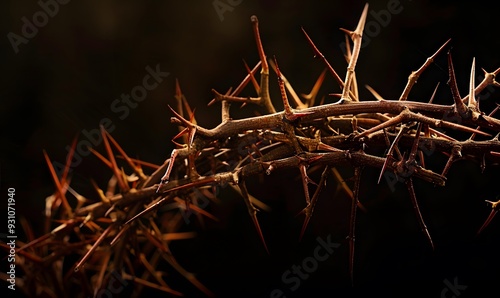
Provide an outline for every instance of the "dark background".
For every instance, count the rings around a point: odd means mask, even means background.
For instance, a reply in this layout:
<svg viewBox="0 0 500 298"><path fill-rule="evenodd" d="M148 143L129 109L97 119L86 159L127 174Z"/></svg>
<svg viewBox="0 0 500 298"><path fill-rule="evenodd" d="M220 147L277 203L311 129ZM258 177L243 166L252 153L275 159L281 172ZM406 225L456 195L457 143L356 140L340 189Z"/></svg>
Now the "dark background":
<svg viewBox="0 0 500 298"><path fill-rule="evenodd" d="M97 129L101 119L110 118L115 126L112 135L130 155L159 165L168 157L174 145L169 141L178 131L171 123L167 104L174 105L175 78L196 112L197 123L210 129L220 122L220 106L206 106L212 97L211 88L223 93L229 88L237 86L246 73L242 58L252 67L258 60L250 19L253 14L259 17L261 34L267 56L277 56L281 69L298 93L307 93L324 66L314 57L299 27L304 28L340 75L344 76L346 65L340 45L345 39L340 27L354 30L365 1L243 1L220 18L210 1L99 1L72 1L59 7L59 12L15 53L7 37L10 31L21 35L22 17L31 19L40 8L36 1L1 1L0 9L0 52L1 190L4 198L8 187L16 187L17 215L25 217L37 228L42 218L45 198L55 190L41 151L45 149L53 161L63 162L69 145L76 134ZM499 176L498 166L487 167L483 174L477 163L461 161L451 169L446 187L438 188L416 181L417 195L436 248L433 253L419 229L405 188L398 184L393 193L384 181L376 185L377 170L367 169L362 188L362 200L370 211L358 216L355 287L351 289L348 273L348 231L349 201L341 196L323 196L302 242L297 240L303 218L294 216L302 207L302 189L297 179L298 171L265 178L264 184L250 183L252 193L273 206L273 212L258 214L271 254L265 253L240 199L224 189L226 205L211 207L222 220L217 224L207 223L207 229L197 239L173 245L180 261L221 297L267 297L274 288L282 288L287 297L341 297L373 295L391 297L440 297L446 279L468 287L459 297L493 297L499 295L495 284L500 281L498 254L500 217L479 238L474 235L490 211L484 200L497 200ZM460 93L466 95L472 57L476 58L477 76L482 68L491 72L500 66L497 11L479 1L465 3L403 0L401 13L392 15L389 23L371 36L361 53L356 71L362 98L373 99L363 86L369 84L388 100L400 96L411 71L416 69L450 37ZM317 236L340 243L341 247L292 293L281 279L283 272L312 254ZM110 107L112 101L141 83L147 65L156 68L171 74L122 120ZM427 101L436 85L440 81L436 102L451 104L447 81L446 56L443 52L421 77L410 96L412 100ZM94 196L89 181L91 177L104 186L111 173L90 155L74 169L72 186L86 196ZM499 91L483 95L482 108L488 112L499 97ZM172 288L186 291L187 298L199 294L180 279ZM369 11L373 14L384 10L390 1L371 1ZM329 76L321 94L340 92L338 87ZM253 114L253 106L242 110L232 109L234 119ZM278 111L282 107L276 96L276 77L271 75L273 101ZM433 155L436 171L440 173L445 158ZM200 229L194 217L190 229ZM349 178L352 169L346 168L342 172ZM367 21L376 22L370 13ZM253 96L252 88L244 94Z"/></svg>

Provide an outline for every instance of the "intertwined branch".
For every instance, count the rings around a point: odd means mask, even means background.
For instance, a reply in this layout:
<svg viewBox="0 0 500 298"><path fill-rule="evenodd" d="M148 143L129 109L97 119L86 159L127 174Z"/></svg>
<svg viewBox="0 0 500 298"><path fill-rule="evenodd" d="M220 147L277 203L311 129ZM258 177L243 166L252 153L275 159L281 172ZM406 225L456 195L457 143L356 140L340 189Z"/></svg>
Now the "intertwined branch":
<svg viewBox="0 0 500 298"><path fill-rule="evenodd" d="M150 287L175 295L182 295L174 287L170 287L157 267L164 261L208 296L214 295L176 261L169 248L170 241L194 236L177 232L182 223L182 217L167 210L181 208L213 220L218 220L195 203L202 198L217 201L216 186L230 184L242 198L265 249L271 254L259 224L257 211L268 207L252 195L246 185L247 180L257 175L278 175L282 170L299 169L304 195L302 237L313 214L315 206L327 180L336 180L352 200L348 237L350 245L350 277L354 271L355 229L357 209L367 210L360 201L360 181L363 169L369 167L380 169L379 181L387 173L392 173L407 187L415 212L415 218L433 248L433 240L425 222L426 214L421 214L413 181L419 179L438 186L445 185L447 172L455 160L464 159L478 161L483 167L496 166L500 160L500 120L494 116L498 106L487 114L479 109L479 95L488 85L499 86L494 78L500 71L486 72L483 81L475 85L475 59L472 63L468 94L463 98L459 94L451 57L448 52L450 105L434 104L433 99L409 100L410 93L420 75L449 44L449 40L416 71L410 75L407 84L398 100L386 100L370 88L377 100L360 99L355 70L361 48L361 42L368 9L366 4L355 31L342 29L352 41L352 51L349 46L346 57L348 67L343 81L304 30L306 40L326 68L318 78L309 94L299 96L280 70L277 58L267 59L260 37L257 16L251 19L260 60L252 70L245 64L248 74L236 89L223 93L213 90L214 97L209 104L221 103L221 124L211 129L199 126L178 82L176 82L176 109L170 107L172 114L171 122L181 128L173 140L177 147L163 165L157 166L130 158L103 128L102 133L107 156L92 150L114 174L107 192L96 187L100 201L90 203L70 187L68 172L58 177L52 167L49 157L45 154L57 191L47 202L47 221L59 216L60 225L43 236L32 240L18 248L25 274L23 285L28 293L43 292L55 297L67 290L64 281L78 279L86 293L95 295L103 288L113 272L118 271L124 280L133 281L136 294L144 287ZM313 105L327 73L334 77L341 91L340 99L334 103ZM231 119L230 108L232 104L248 105L253 104L263 107L267 114L241 119ZM425 159L430 157L429 152L450 157L444 169L431 169L426 167ZM269 90L270 80L269 65L274 70L280 90L280 101L272 100ZM354 182L350 187L335 168L349 166L354 168ZM75 253L80 259L61 275L62 257ZM498 211L499 202L492 202L492 211L480 231L486 227ZM456 140L444 132L454 130L470 137ZM318 182L309 177L311 168L323 170ZM255 95L240 95L251 81ZM128 174L118 166L118 155L132 172ZM77 206L71 206L67 197L69 191L78 201ZM152 167L155 171L147 176L142 167ZM274 105L277 101L284 107L278 112ZM255 77L260 69L260 83ZM35 275L43 269L44 276Z"/></svg>

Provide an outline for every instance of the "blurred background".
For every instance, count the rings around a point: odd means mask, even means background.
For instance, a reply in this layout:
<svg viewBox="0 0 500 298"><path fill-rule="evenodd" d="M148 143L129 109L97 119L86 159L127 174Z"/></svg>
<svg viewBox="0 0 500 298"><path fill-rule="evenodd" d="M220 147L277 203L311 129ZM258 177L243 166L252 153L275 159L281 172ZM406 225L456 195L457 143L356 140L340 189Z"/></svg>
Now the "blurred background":
<svg viewBox="0 0 500 298"><path fill-rule="evenodd" d="M1 192L4 199L8 187L16 188L17 215L26 217L36 227L41 222L45 200L55 189L43 156L44 149L53 161L64 163L68 147L76 135L91 135L105 118L113 128L112 135L130 155L157 164L163 163L174 147L170 140L179 130L171 122L167 105L174 105L175 83L178 79L183 92L196 112L198 124L209 129L220 122L220 106L209 106L212 87L222 93L237 86L246 74L243 59L252 67L259 61L249 16L258 15L264 48L268 57L276 56L282 71L298 93L308 93L324 66L313 54L301 31L302 26L340 75L344 77L346 64L343 55L344 34L338 28L354 29L365 3L361 1L298 1L266 0L216 1L98 0L58 2L57 1L0 1L0 50ZM481 171L476 163L460 162L451 171L446 187L440 189L417 182L417 196L437 248L433 253L420 232L404 187L399 185L394 193L385 185L367 184L363 187L370 215L359 215L356 290L349 287L347 229L350 203L344 199L326 197L318 208L303 242L297 242L303 218L295 217L301 206L286 200L302 190L296 180L298 172L268 178L261 186L253 185L253 191L276 208L273 214L258 214L272 255L265 253L240 200L229 200L227 207L216 210L223 219L221 223L211 226L199 239L178 244L179 259L221 297L269 297L272 289L281 288L287 297L346 297L350 295L379 294L390 296L439 297L446 286L445 280L468 286L459 297L472 297L481 291L494 291L493 281L500 281L498 254L500 218L496 219L482 237L476 238L475 233L490 211L484 200L494 200L498 193L498 166ZM481 76L481 68L491 72L500 66L497 11L479 2L384 0L370 2L365 40L356 71L363 99L374 99L363 86L368 84L389 100L399 97L411 71L417 70L449 37L461 95L466 94L472 59L476 57L477 75ZM317 244L316 237L330 237L342 246L294 292L282 283L282 273L310 255ZM410 100L428 101L436 85L440 84L435 102L450 104L446 56L444 51L421 77L411 93ZM85 195L94 196L89 179L104 185L111 174L92 156L87 156L73 170L73 187ZM114 105L143 81L149 68L162 72L159 84L124 114L124 104ZM490 111L499 100L500 92L487 91L481 104L484 111ZM234 108L232 112L233 119L253 115L254 107ZM320 94L336 93L341 91L329 76ZM271 82L275 108L282 109L277 93L276 77L272 73ZM41 12L44 6L52 12L45 19ZM244 95L254 96L253 89L247 88ZM326 103L335 100L326 96Z"/></svg>

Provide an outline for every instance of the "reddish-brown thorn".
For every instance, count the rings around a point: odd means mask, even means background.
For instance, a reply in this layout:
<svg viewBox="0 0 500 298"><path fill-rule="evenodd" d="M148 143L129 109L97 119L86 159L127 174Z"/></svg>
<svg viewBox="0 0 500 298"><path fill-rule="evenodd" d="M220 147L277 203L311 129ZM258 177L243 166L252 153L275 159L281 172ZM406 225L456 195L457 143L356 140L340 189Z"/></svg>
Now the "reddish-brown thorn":
<svg viewBox="0 0 500 298"><path fill-rule="evenodd" d="M102 202L108 205L110 204L109 198L107 198L104 192L97 184L94 179L92 179L90 180L93 187Z"/></svg>
<svg viewBox="0 0 500 298"><path fill-rule="evenodd" d="M231 93L232 96L236 96L240 94L243 89L245 88L248 83L255 75L257 71L262 64L262 63L260 60L254 67L251 71L242 81ZM259 88L259 93L257 94L260 94L260 85Z"/></svg>
<svg viewBox="0 0 500 298"><path fill-rule="evenodd" d="M349 98L354 101L358 101L358 97L350 95L353 93L357 94L357 91L353 92L353 88L357 88L355 84L355 69L361 48L361 44L363 32L366 21L369 6L366 2L357 26L355 30L353 31L346 30L341 28L341 30L347 33L351 38L353 42L353 47L352 52L350 56L346 74L344 82L345 86L343 88L342 95L341 99L347 99Z"/></svg>
<svg viewBox="0 0 500 298"><path fill-rule="evenodd" d="M341 88L345 87L344 86L344 83L340 77L333 68L325 57L318 49L312 40L307 33L304 28L300 28L306 37L307 40L309 44L312 48L314 52L314 58L318 57L325 63L327 68L333 76Z"/></svg>
<svg viewBox="0 0 500 298"><path fill-rule="evenodd" d="M438 88L440 84L440 83L439 81L436 85L436 86L433 92L429 101L429 104L433 103L433 101L437 92Z"/></svg>
<svg viewBox="0 0 500 298"><path fill-rule="evenodd" d="M403 121L404 117L402 114L400 114L382 123L364 131L353 137L356 139L366 136L374 132L397 124Z"/></svg>
<svg viewBox="0 0 500 298"><path fill-rule="evenodd" d="M455 103L455 104L454 108L457 113L464 118L466 118L468 114L468 110L464 102L463 102L459 93L458 87L456 82L456 78L453 64L452 59L451 53L449 50L448 55L448 61L449 77L448 84L450 87L453 99Z"/></svg>
<svg viewBox="0 0 500 298"><path fill-rule="evenodd" d="M185 127L186 129L187 127L189 132L188 141L188 147L191 147L195 135L197 130L196 128L197 126L192 123L184 118L168 105L169 108L175 116L175 118L179 120ZM177 137L185 133L184 130L182 132L175 136Z"/></svg>
<svg viewBox="0 0 500 298"><path fill-rule="evenodd" d="M183 296L183 293L174 290L169 287L159 285L139 277L127 274L128 273L123 273L123 279L132 281L137 284L141 285L157 290L177 296Z"/></svg>
<svg viewBox="0 0 500 298"><path fill-rule="evenodd" d="M285 119L292 122L302 117L310 114L310 112L294 112L291 106L290 106L286 92L284 81L278 65L276 57L274 57L274 59L279 86L283 103L284 107L284 113Z"/></svg>
<svg viewBox="0 0 500 298"><path fill-rule="evenodd" d="M405 125L403 124L398 133L396 137L393 141L387 152L385 160L380 173L379 176L377 184L378 183L379 184L382 177L389 162L395 160L392 156L393 151L397 148L397 144L403 135L409 128ZM401 156L398 157L401 158ZM384 132L385 134L385 129Z"/></svg>
<svg viewBox="0 0 500 298"><path fill-rule="evenodd" d="M171 156L169 160L169 163L167 167L166 171L164 175L161 179L161 184L168 182L169 178L175 162L177 156L179 152L179 151L175 149L173 150L172 151Z"/></svg>
<svg viewBox="0 0 500 298"><path fill-rule="evenodd" d="M500 200L496 202L488 201L485 202L492 204L492 209L489 215L479 230L478 229L477 235L479 235L490 223L496 215L500 209Z"/></svg>
<svg viewBox="0 0 500 298"><path fill-rule="evenodd" d="M164 204L167 199L171 199L171 196L167 196L158 200L158 201L151 205L146 208L131 218L126 221L123 225L123 226L127 226L128 225L137 219L154 210Z"/></svg>
<svg viewBox="0 0 500 298"><path fill-rule="evenodd" d="M312 197L310 203L300 212L305 214L305 218L302 226L299 238L299 241L301 241L312 216L314 209L315 206L319 197L319 195L326 184L326 180L329 172L330 166L326 166L323 171L321 175L320 181Z"/></svg>
<svg viewBox="0 0 500 298"><path fill-rule="evenodd" d="M407 163L414 163L415 161L416 156L418 148L420 136L423 124L420 121L417 125L417 128L415 134L414 142L413 142L409 157Z"/></svg>
<svg viewBox="0 0 500 298"><path fill-rule="evenodd" d="M422 168L423 168L427 167L425 165L425 159L422 151L420 150L418 151L420 164Z"/></svg>
<svg viewBox="0 0 500 298"><path fill-rule="evenodd" d="M44 263L44 259L43 259L38 256L34 254L29 253L23 250L24 251L19 251L19 255L27 259L28 260L38 264L42 264ZM7 243L0 242L0 247L2 247L7 251L9 251L11 249L10 245L5 244ZM4 260L8 258L9 257L8 253L2 260Z"/></svg>
<svg viewBox="0 0 500 298"><path fill-rule="evenodd" d="M148 282L146 283L150 283L150 287L169 293L179 296L183 296L183 294L179 292L172 290L161 277L161 276L156 270L155 266L152 265L147 259L144 253L141 252L139 255L139 259L143 265L150 274L153 278L154 277L158 284Z"/></svg>
<svg viewBox="0 0 500 298"><path fill-rule="evenodd" d="M321 142L317 144L317 150L323 151L338 152L343 151L339 149L331 146Z"/></svg>
<svg viewBox="0 0 500 298"><path fill-rule="evenodd" d="M259 24L257 16L253 15L252 14L251 19L252 25L256 42L260 59L262 63L262 70L264 73L268 73L269 71L267 60L263 47L259 31Z"/></svg>
<svg viewBox="0 0 500 298"><path fill-rule="evenodd" d="M293 112L288 100L281 73L277 62L276 57L274 57L275 61L276 72L277 74L280 91L284 107L285 118L290 121L292 121L289 119L293 118Z"/></svg>
<svg viewBox="0 0 500 298"><path fill-rule="evenodd" d="M344 56L347 63L349 63L352 56L352 51L350 41L350 34L344 34L345 44L346 49L345 50L346 52ZM340 30L345 32L345 29L340 28Z"/></svg>
<svg viewBox="0 0 500 298"><path fill-rule="evenodd" d="M256 65L251 71L242 81L238 86L238 87L233 90L235 91L230 92L231 97L232 96L236 96L240 94L240 93L246 86L251 79L255 77L255 74L261 65L262 64L260 60ZM217 102L217 101L216 97L209 102L208 106L212 105L213 103ZM259 89L260 91L260 86Z"/></svg>
<svg viewBox="0 0 500 298"><path fill-rule="evenodd" d="M469 89L469 93L468 108L471 114L473 120L476 120L479 116L480 114L478 102L475 95L475 58L473 58L473 60L471 68L470 80Z"/></svg>
<svg viewBox="0 0 500 298"><path fill-rule="evenodd" d="M181 112L185 109L186 113L189 117L191 123L196 125L195 112L195 110L191 108L187 100L183 94L182 93L179 85L177 79L176 81L176 97L178 101L178 107ZM185 113L181 113L182 116Z"/></svg>
<svg viewBox="0 0 500 298"><path fill-rule="evenodd" d="M406 85L404 90L399 99L401 101L407 100L409 94L414 84L416 84L419 77L424 70L433 62L435 58L445 47L451 40L452 39L448 39L431 57L427 58L425 62L417 71L413 71L410 75L408 79L407 85Z"/></svg>
<svg viewBox="0 0 500 298"><path fill-rule="evenodd" d="M283 82L286 89L291 96L292 100L297 108L298 110L307 108L307 105L303 103L295 91L292 86L286 78L283 73L280 72L279 76ZM275 60L276 62L276 57L274 57L274 61L269 59L269 63L275 72L277 73L276 65Z"/></svg>
<svg viewBox="0 0 500 298"><path fill-rule="evenodd" d="M111 169L112 169L112 163L101 154L92 148L90 147L88 147L89 151L92 153L108 167Z"/></svg>
<svg viewBox="0 0 500 298"><path fill-rule="evenodd" d="M176 191L182 189L184 189L212 184L217 182L216 178L215 178L211 176L207 177L204 177L188 183L180 185L165 189L162 193L163 194L164 194ZM158 194L162 188L165 188L164 182L163 184L160 184L157 190Z"/></svg>
<svg viewBox="0 0 500 298"><path fill-rule="evenodd" d="M358 167L355 167L354 178L355 179L353 192L354 198L351 203L350 227L349 230L349 250L350 258L349 267L351 283L352 285L354 281L354 264L355 242L355 229L356 223L357 205L359 198L359 193L361 180L361 176L362 168Z"/></svg>
<svg viewBox="0 0 500 298"><path fill-rule="evenodd" d="M184 145L174 141L175 140L181 137L187 133L189 132L189 128L187 127L186 127L182 129L178 134L174 136L171 140L174 144L180 147L184 147Z"/></svg>
<svg viewBox="0 0 500 298"><path fill-rule="evenodd" d="M302 163L300 164L299 165L299 169L301 174L301 178L304 191L304 193L307 205L311 204L310 203L310 197L308 184L311 183L313 183L316 184L308 177L307 172L307 165Z"/></svg>
<svg viewBox="0 0 500 298"><path fill-rule="evenodd" d="M414 187L413 185L412 178L410 177L404 182L407 186L414 209L415 213L416 213L417 219L421 228L428 240L433 250L434 250L434 244L426 225L421 214L417 199L415 193Z"/></svg>
<svg viewBox="0 0 500 298"><path fill-rule="evenodd" d="M135 173L143 180L147 179L145 175L142 171L138 165L136 165L134 161L127 155L123 149L113 137L106 131L105 132L109 139L120 153L125 160Z"/></svg>
<svg viewBox="0 0 500 298"><path fill-rule="evenodd" d="M333 167L334 168L331 168L333 175L333 176L336 180L339 186L338 187L342 189L349 197L352 200L354 200L354 196L353 192L347 184L345 180L337 169ZM358 208L364 212L365 213L369 212L368 211L364 205L358 200L357 204Z"/></svg>
<svg viewBox="0 0 500 298"><path fill-rule="evenodd" d="M70 149L68 153L65 165L65 167L60 180L62 185L64 185L66 182L67 176L68 176L71 165L72 160L75 152L78 138L78 133L74 138L70 147Z"/></svg>
<svg viewBox="0 0 500 298"><path fill-rule="evenodd" d="M370 86L369 85L365 85L365 88L373 95L376 100L381 101L385 100L377 91Z"/></svg>
<svg viewBox="0 0 500 298"><path fill-rule="evenodd" d="M307 173L307 166L315 161L322 158L320 157L322 156L318 156L308 159L307 160L297 155L296 156L299 160L299 169L301 174L301 178L305 196L306 201L307 205L310 205L311 201L310 199L309 188L308 184L310 183L315 185L318 186L312 179L310 179Z"/></svg>
<svg viewBox="0 0 500 298"><path fill-rule="evenodd" d="M185 117L185 115L182 102L182 98L183 96L178 79L176 77L175 84L175 93L174 98L176 99L177 103L177 108L179 112L178 112L181 116Z"/></svg>

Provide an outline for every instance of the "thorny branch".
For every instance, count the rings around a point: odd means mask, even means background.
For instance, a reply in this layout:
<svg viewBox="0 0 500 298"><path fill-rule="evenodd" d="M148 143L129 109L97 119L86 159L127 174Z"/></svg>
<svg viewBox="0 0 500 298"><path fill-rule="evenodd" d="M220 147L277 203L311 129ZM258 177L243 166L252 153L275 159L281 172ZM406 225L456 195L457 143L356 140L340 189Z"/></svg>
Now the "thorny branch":
<svg viewBox="0 0 500 298"><path fill-rule="evenodd" d="M216 203L219 187L230 183L242 198L266 251L272 254L272 248L267 246L258 219L258 209L270 210L265 203L253 197L246 184L247 180L259 175L278 175L280 171L298 170L304 192L303 223L300 238L304 235L319 197L331 172L351 199L351 221L348 235L350 251L349 274L352 280L354 273L355 226L357 209L366 210L361 203L360 185L362 169L369 167L380 169L380 178L388 172L394 173L407 186L420 228L434 248L433 240L418 206L413 180L419 179L438 186L445 185L447 172L456 159L466 159L479 162L482 168L498 166L500 159L500 120L493 115L498 108L488 114L480 111L478 94L489 85L500 86L494 79L500 70L485 74L484 80L475 87L475 58L472 63L468 95L462 98L459 94L451 56L448 52L450 97L448 105L430 103L427 99L408 100L408 96L417 79L450 42L446 42L417 71L412 72L399 100L386 100L370 87L377 100L368 101L358 97L355 68L361 48L361 40L368 8L366 4L355 31L344 30L353 41L353 50L349 51L345 82L340 77L304 30L307 41L326 68L308 95L299 96L281 72L276 59L268 61L262 44L256 15L251 20L260 60L252 70L247 67L248 74L236 88L223 93L213 90L214 96L209 105L221 102L221 124L211 129L199 125L194 118L194 113L176 81L176 109L170 108L172 115L171 122L179 126L179 133L172 140L177 147L161 166L130 158L114 139L101 127L106 155L91 150L113 174L106 193L94 183L98 200L93 201L77 194L71 187L68 175L71 158L76 146L74 141L62 177L56 175L48 155L44 152L57 191L47 201L47 222L58 218L59 225L52 229L48 223L45 235L20 244L16 252L23 260L20 265L26 273L25 290L31 294L34 288L50 297L61 296L68 284L61 284L56 271L65 255L76 254L79 258L70 271L64 272L65 279L82 280L84 295L95 296L115 271L124 279L135 282L137 291L147 287L179 296L183 294L169 286L155 267L162 259L208 297L215 295L180 264L169 250L169 242L192 237L177 231L183 224L181 215L170 210L186 210L211 220L218 220L207 211L197 207L196 201L204 197ZM312 106L324 79L327 69L343 91L339 102ZM256 104L263 106L267 114L243 119L231 119L229 103ZM275 71L284 111L276 111L269 89L269 63ZM440 154L450 157L444 169L427 169L425 161L432 154ZM335 168L343 166L355 168L353 191ZM317 184L309 176L310 167L324 169ZM480 231L486 227L498 211L499 202L491 202L493 209ZM447 135L452 130L471 137L460 140ZM256 94L240 95L251 81ZM70 206L68 191L79 200L75 207ZM34 277L47 266L53 266L50 274ZM298 109L293 109L288 101L287 90ZM126 161L125 167L120 167L118 157ZM154 168L149 176L142 167ZM260 83L254 78L260 68ZM68 235L79 241L70 243ZM139 263L130 260L138 255ZM182 137L183 144L173 141ZM53 289L46 285L59 284Z"/></svg>

